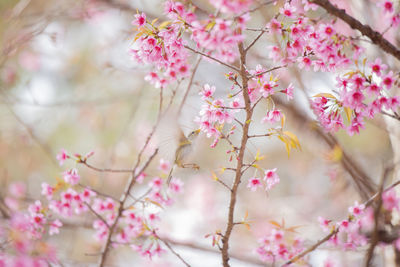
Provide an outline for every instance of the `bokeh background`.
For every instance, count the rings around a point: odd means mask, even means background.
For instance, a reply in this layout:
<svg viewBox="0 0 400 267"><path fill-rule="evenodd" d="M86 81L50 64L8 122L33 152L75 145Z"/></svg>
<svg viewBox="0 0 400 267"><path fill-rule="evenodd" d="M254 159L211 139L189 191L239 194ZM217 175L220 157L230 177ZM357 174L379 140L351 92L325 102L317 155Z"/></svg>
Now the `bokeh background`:
<svg viewBox="0 0 400 267"><path fill-rule="evenodd" d="M54 184L64 169L75 165L71 162L61 168L56 160L56 154L63 148L72 153L84 154L92 150L96 153L89 161L94 166L112 168L130 168L135 161L139 150L157 118L159 90L146 83L143 78L151 67L136 64L127 54L135 36L131 22L137 10L146 12L149 17L164 20L162 1L144 0L75 0L46 1L42 0L0 0L0 196L5 197L10 183L25 182L28 190L27 199L40 199L41 182ZM360 198L342 161L344 156L334 146L336 141L349 157L369 176L378 181L382 171L382 166L393 159L393 146L387 131L387 121L381 116L366 123L366 129L358 135L350 137L342 131L334 135L334 144L327 142L327 134L319 130L308 104L307 97L334 89L334 77L328 73L315 73L293 69L278 71L283 83L295 85L295 99L293 103L277 98L276 103L287 115L286 129L298 135L302 149L293 152L289 158L282 142L273 138L250 140L248 157L249 162L258 151L267 157L259 164L266 169L277 168L282 182L269 193L262 191L252 192L246 188L248 175L243 181L240 191L236 218L243 218L247 211L252 224L250 230L243 226L235 228L231 244L231 253L242 260L232 260L232 266L258 266L259 262L254 252L258 239L271 229L270 220L285 221L286 226L298 226L297 233L309 244L323 236L316 217L321 216L336 220L346 217L348 207ZM220 266L220 256L212 251L211 241L203 236L225 227L229 197L225 189L211 178L212 171L229 184L233 177L227 172L219 174L219 168L230 165L226 151L228 147L223 141L214 149L210 148L211 141L201 135L190 160L199 164L200 170L177 170L176 175L185 182L185 192L176 199L176 203L162 212L159 229L171 242L177 251L194 266ZM182 98L187 81L183 81L176 94L171 110L163 119L152 142L152 147L160 146L160 157L172 161L176 144L176 131L178 127L187 134L197 127L193 119L201 108L199 90L204 83L216 85L219 97L226 95L232 85L223 76L228 70L204 59L200 64L193 87L180 117L174 113ZM93 232L85 226L92 218L76 218L81 225L71 225L59 235L50 239L58 248L58 256L65 266L89 266L97 262L99 248L92 237ZM84 183L118 198L122 192L128 176L120 174L99 173L78 165ZM170 253L148 262L127 248L113 251L110 261L115 266L180 266L179 261ZM361 20L384 29L386 25L381 25L374 1L341 1ZM268 47L276 41L264 36L258 43L250 56L249 64L253 69L258 63L268 67L275 66L268 57ZM320 266L328 254L348 266L362 254L321 249L310 256L313 266ZM255 13L249 27L262 27L279 11L279 6L268 5ZM368 57L382 57L391 67L396 67L393 61L366 43ZM212 12L212 7L207 0L196 0L196 4ZM261 119L268 103L262 103L255 117ZM176 86L165 88L165 100L169 100ZM386 36L395 42L399 34L389 30ZM260 132L267 129L261 125L251 131ZM148 173L156 173L157 164L153 164ZM249 31L249 40L255 34Z"/></svg>

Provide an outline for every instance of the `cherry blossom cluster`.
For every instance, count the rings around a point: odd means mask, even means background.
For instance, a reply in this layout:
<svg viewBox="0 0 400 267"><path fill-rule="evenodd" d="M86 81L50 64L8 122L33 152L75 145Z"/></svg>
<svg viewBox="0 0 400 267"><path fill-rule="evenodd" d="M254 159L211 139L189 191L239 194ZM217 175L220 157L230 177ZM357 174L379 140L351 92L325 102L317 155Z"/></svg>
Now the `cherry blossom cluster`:
<svg viewBox="0 0 400 267"><path fill-rule="evenodd" d="M184 47L185 43L181 37L182 25L177 23L163 23L157 26L155 21L148 23L145 12L137 15L132 24L138 26L138 33L135 38L134 46L130 51L136 62L141 63L150 64L154 66L154 71L152 71L144 78L147 80L158 88L163 88L172 82L178 79L189 75L188 53ZM184 16L184 14L179 14L179 16Z"/></svg>
<svg viewBox="0 0 400 267"><path fill-rule="evenodd" d="M229 99L229 103L225 104L224 99L214 97L214 93L217 87L205 84L199 94L201 95L202 99L205 103L199 112L199 116L196 117L195 120L199 125L202 132L206 134L208 138L214 137L216 140L212 146L214 147L217 143L222 134L222 128L224 124L231 124L233 121L235 113L239 112L244 106L242 98L237 97ZM235 128L231 128L231 135L233 132Z"/></svg>
<svg viewBox="0 0 400 267"><path fill-rule="evenodd" d="M191 39L196 42L197 47L205 50L205 53L217 59L230 63L235 61L238 56L237 48L237 44L243 41L245 36L240 33L245 29L246 22L251 18L247 14L240 17L236 20L231 20L212 17L204 21L198 20L191 22Z"/></svg>
<svg viewBox="0 0 400 267"><path fill-rule="evenodd" d="M247 186L251 191L255 191L259 188L265 188L265 190L270 190L276 185L280 182L280 178L276 172L276 168L269 170L265 170L264 176L263 179L256 177L252 177L248 180L248 184Z"/></svg>
<svg viewBox="0 0 400 267"><path fill-rule="evenodd" d="M42 206L40 201L36 201L35 203L30 205L27 212L23 210L24 200L26 196L26 189L24 184L18 182L10 185L8 194L5 198L5 203L7 208L10 212L10 218L6 217L0 224L0 241L2 248L0 255L0 266L49 266L49 263L57 263L56 249L43 239L47 232L51 235L58 233L58 230L62 225L60 221L51 219L47 212Z"/></svg>
<svg viewBox="0 0 400 267"><path fill-rule="evenodd" d="M159 166L160 177L155 177L147 182L148 189L142 197L134 199L118 215L120 202L106 195L96 192L90 188L82 185L80 181L80 176L77 169L73 168L63 173L63 179L53 186L42 182L42 194L48 200L44 202L37 200L28 207L28 211L19 210L20 206L19 202L25 195L26 190L24 184L18 183L10 185L9 195L5 199L8 208L13 211L12 216L7 224L1 225L0 239L6 242L12 237L12 241L7 244L7 253L0 253L0 266L48 266L47 261L56 262L55 251L51 246L44 242L44 238L48 235L58 234L63 225L62 220L74 218L74 216L89 213L94 214L93 225L95 239L99 242L105 242L109 235L110 227L115 224L112 237L113 246L128 245L142 256L151 257L160 254L163 250L156 232L156 224L160 218L158 209L173 204L172 195L183 191L183 182L174 176L167 188L165 180L171 168L171 164L161 158ZM78 163L85 163L88 158L93 155L93 151L85 156L77 154L69 155L63 150L56 156L62 166L67 159L73 159ZM142 184L147 175L143 173L137 177L137 183ZM17 265L21 262L29 265ZM153 206L152 210L147 208Z"/></svg>
<svg viewBox="0 0 400 267"><path fill-rule="evenodd" d="M367 207L363 204L359 204L356 202L353 206L349 208L349 216L344 220L336 222L320 217L318 219L321 227L324 232L334 232L335 234L330 238L329 243L334 246L346 250L354 250L368 244L368 241L371 237L375 227L374 216L374 211L372 207ZM400 198L397 195L394 189L390 189L382 194L383 208L381 212L385 212L392 213L394 210L399 211ZM393 238L393 242L400 251L400 238ZM398 236L400 233L398 232L393 234Z"/></svg>
<svg viewBox="0 0 400 267"><path fill-rule="evenodd" d="M311 68L315 71L332 71L338 68L347 66L352 62L346 54L357 58L363 50L350 39L335 31L335 22L330 23L326 22L324 23L320 22L316 24L305 16L305 12L310 9L314 9L317 7L312 4L305 5L297 1L292 1L286 4L280 10L279 16L271 20L266 26L268 30L278 38L279 45L273 46L269 55L273 60L291 64L297 63L300 69L310 70Z"/></svg>
<svg viewBox="0 0 400 267"><path fill-rule="evenodd" d="M263 262L274 263L280 261L286 261L291 259L295 256L300 253L304 250L303 242L300 238L296 236L294 229L290 228L287 229L277 224L274 229L271 230L269 234L258 240L259 245L255 251L256 253ZM274 225L276 224L274 221Z"/></svg>
<svg viewBox="0 0 400 267"><path fill-rule="evenodd" d="M393 71L386 72L387 66L378 58L373 62L367 63L365 59L361 67L336 78L337 82L338 95L337 97L331 94L320 94L312 100L312 107L322 126L328 131L336 131L342 128L347 130L349 134L359 133L360 129L364 127L364 118L372 118L383 110L389 111L395 114L400 104L400 98L397 96L391 96L390 91L393 91L392 87L396 87L396 81L400 78L394 75ZM348 122L347 127L344 122L345 117Z"/></svg>
<svg viewBox="0 0 400 267"><path fill-rule="evenodd" d="M260 65L257 65L255 69L249 71L250 77L248 85L249 89L248 90L249 96L251 103L255 104L263 98L269 98L277 93L283 93L287 98L289 100L293 99L293 92L294 88L291 83L287 88L280 88L279 82L279 78L270 73L265 73L269 71ZM271 116L277 118L274 116L272 116L276 110L275 108L269 110L273 113L267 114L267 117ZM268 119L264 119L264 122L268 122ZM269 122L273 122L273 120Z"/></svg>
<svg viewBox="0 0 400 267"><path fill-rule="evenodd" d="M152 257L159 254L163 251L159 243L156 233L156 223L160 219L157 212L149 212L147 206L164 207L173 204L172 194L181 193L183 190L183 183L180 179L173 177L168 187L166 187L165 179L168 175L171 169L171 165L167 160L161 159L159 164L160 176L153 178L147 182L148 189L144 195L137 199L132 199L132 203L123 209L121 214L118 215L120 203L112 198L105 195L99 194L84 186L80 193L74 189L80 180L80 176L75 168L68 171L64 172L62 186L65 189L59 193L58 199L54 199L54 194L60 186L60 183L54 187L42 183L43 193L50 200L49 207L55 214L68 218L74 215L89 211L95 214L96 218L93 222L93 228L95 231L95 238L100 242L105 242L109 234L109 229L115 222L119 215L118 222L113 229L114 237L113 238L114 246L124 245L128 245L143 256ZM66 159L73 159L80 163L85 163L88 158L94 154L92 152L84 156L77 154L73 156L69 156L65 150L62 150L57 157L61 164ZM142 184L147 176L145 173L141 173L136 180L137 183ZM141 241L136 240L141 236Z"/></svg>
<svg viewBox="0 0 400 267"><path fill-rule="evenodd" d="M183 40L182 36L184 32L188 32L198 48L200 48L207 54L221 60L228 62L233 62L237 57L237 52L236 47L239 42L243 41L244 37L241 33L245 28L245 24L250 18L249 14L244 14L232 20L217 18L211 15L209 19L202 20L197 18L193 11L195 7L187 8L179 1L166 1L164 10L170 21L165 21L157 26L155 21L149 22L145 13L137 14L132 22L132 24L138 27L138 32L135 38L135 46L130 50L135 62L149 64L154 66L154 70L147 75L145 79L153 84L158 88L163 88L175 80L188 76L190 69L188 63L188 53L185 47L188 44ZM221 7L227 5L237 8L247 6L251 1L234 1L230 4L231 0L226 3L220 3Z"/></svg>

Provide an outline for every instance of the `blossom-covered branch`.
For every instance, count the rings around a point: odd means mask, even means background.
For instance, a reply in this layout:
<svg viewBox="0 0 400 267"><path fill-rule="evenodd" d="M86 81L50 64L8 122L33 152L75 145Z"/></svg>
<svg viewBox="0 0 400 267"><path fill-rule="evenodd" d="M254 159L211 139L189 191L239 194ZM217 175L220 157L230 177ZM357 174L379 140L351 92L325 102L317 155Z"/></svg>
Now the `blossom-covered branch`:
<svg viewBox="0 0 400 267"><path fill-rule="evenodd" d="M349 25L350 27L359 31L364 35L368 37L372 42L380 47L384 51L391 55L400 60L400 50L386 39L378 32L374 30L368 25L363 24L358 20L351 16L346 13L346 11L335 6L328 0L310 0L310 2L314 3L320 6L333 15L341 19Z"/></svg>

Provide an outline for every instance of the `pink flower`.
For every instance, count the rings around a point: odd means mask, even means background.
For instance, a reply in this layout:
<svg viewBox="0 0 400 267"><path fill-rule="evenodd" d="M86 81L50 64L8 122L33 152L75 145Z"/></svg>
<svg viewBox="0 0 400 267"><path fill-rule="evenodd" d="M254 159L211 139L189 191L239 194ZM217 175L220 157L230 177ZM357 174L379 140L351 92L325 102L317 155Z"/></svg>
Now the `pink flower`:
<svg viewBox="0 0 400 267"><path fill-rule="evenodd" d="M160 170L164 172L168 172L170 168L170 164L169 161L162 159L160 159L159 168Z"/></svg>
<svg viewBox="0 0 400 267"><path fill-rule="evenodd" d="M247 187L251 189L250 190L254 192L255 191L260 187L262 187L262 184L260 179L256 177L253 177L249 179Z"/></svg>
<svg viewBox="0 0 400 267"><path fill-rule="evenodd" d="M393 75L393 71L391 71L383 77L382 80L383 83L387 89L391 89L391 87L392 87L395 80L394 79Z"/></svg>
<svg viewBox="0 0 400 267"><path fill-rule="evenodd" d="M61 228L63 224L62 223L60 220L57 219L55 220L54 221L50 223L49 231L49 235L59 234L59 228Z"/></svg>
<svg viewBox="0 0 400 267"><path fill-rule="evenodd" d="M262 120L263 123L274 123L280 121L282 115L280 111L281 110L270 110L272 111L268 111L267 114Z"/></svg>
<svg viewBox="0 0 400 267"><path fill-rule="evenodd" d="M265 171L264 182L265 180L267 184L266 186L266 190L268 190L272 189L275 185L279 183L280 181L278 174L276 172L277 168L273 168L275 169L267 170Z"/></svg>
<svg viewBox="0 0 400 267"><path fill-rule="evenodd" d="M172 178L170 183L169 188L172 192L177 193L182 193L183 191L183 186L184 184L180 179L176 178Z"/></svg>
<svg viewBox="0 0 400 267"><path fill-rule="evenodd" d="M384 12L387 13L392 13L394 10L393 6L393 2L389 0L385 0L383 1L378 3L377 5L381 7L382 9L383 7Z"/></svg>
<svg viewBox="0 0 400 267"><path fill-rule="evenodd" d="M300 63L298 63L298 67L301 69L305 68L306 70L310 70L311 64L312 62L309 57L305 56L304 57L300 57L296 60Z"/></svg>
<svg viewBox="0 0 400 267"><path fill-rule="evenodd" d="M159 177L155 177L151 182L150 180L149 186L155 191L156 191L160 190L163 184L163 180Z"/></svg>
<svg viewBox="0 0 400 267"><path fill-rule="evenodd" d="M79 183L80 177L78 173L77 169L74 168L70 170L63 173L63 177L66 183L70 183L68 184L75 185Z"/></svg>
<svg viewBox="0 0 400 267"><path fill-rule="evenodd" d="M294 12L296 11L296 7L292 6L288 3L285 3L284 7L279 10L282 15L292 18L294 17Z"/></svg>
<svg viewBox="0 0 400 267"><path fill-rule="evenodd" d="M69 158L69 156L68 156L66 151L63 149L61 149L60 153L56 155L58 156L56 157L59 162L59 165L62 166L64 164L65 160Z"/></svg>
<svg viewBox="0 0 400 267"><path fill-rule="evenodd" d="M202 91L198 94L202 96L202 100L204 100L212 97L216 89L215 86L210 86L209 84L205 84L202 89Z"/></svg>
<svg viewBox="0 0 400 267"><path fill-rule="evenodd" d="M262 97L267 97L274 94L274 90L273 89L277 86L278 86L274 81L271 81L264 83L262 87L260 89L260 93L264 96Z"/></svg>
<svg viewBox="0 0 400 267"><path fill-rule="evenodd" d="M141 27L146 24L146 14L144 13L140 13L142 14L137 14L135 15L135 19L132 21L132 25L135 25Z"/></svg>
<svg viewBox="0 0 400 267"><path fill-rule="evenodd" d="M281 34L282 32L282 26L281 22L280 22L274 18L266 25L266 28L270 29L273 33L276 33Z"/></svg>
<svg viewBox="0 0 400 267"><path fill-rule="evenodd" d="M324 232L328 232L329 231L329 227L331 222L331 220L328 220L320 216L319 218L318 216L318 220L320 224L320 225Z"/></svg>
<svg viewBox="0 0 400 267"><path fill-rule="evenodd" d="M390 211L396 208L397 209L399 209L399 203L400 199L397 196L395 190L391 189L383 193L382 197L383 203L384 208Z"/></svg>
<svg viewBox="0 0 400 267"><path fill-rule="evenodd" d="M363 204L358 204L357 200L354 205L355 206L353 206L349 208L349 212L353 215L356 216L356 217L361 215L361 213L362 215L365 208L365 205Z"/></svg>
<svg viewBox="0 0 400 267"><path fill-rule="evenodd" d="M42 186L42 192L41 190L42 195L44 195L49 201L52 198L54 190L54 188L50 186L50 185L46 183L42 183L41 188Z"/></svg>
<svg viewBox="0 0 400 267"><path fill-rule="evenodd" d="M323 36L326 38L330 38L334 33L335 35L335 31L334 29L331 25L325 24L321 24L319 27L319 31L322 35Z"/></svg>
<svg viewBox="0 0 400 267"><path fill-rule="evenodd" d="M381 76L381 71L383 71L387 69L387 65L383 64L382 63L381 59L379 58L378 57L375 61L375 62L369 64L370 68L371 68L372 72L376 73L379 76Z"/></svg>
<svg viewBox="0 0 400 267"><path fill-rule="evenodd" d="M293 94L294 88L292 84L290 83L286 89L284 91L283 89L283 94L284 92L287 96L287 100L289 100L293 99Z"/></svg>
<svg viewBox="0 0 400 267"><path fill-rule="evenodd" d="M309 2L309 0L302 0L302 2L304 6L304 10L306 11L311 10L315 11L318 7L318 5L314 4Z"/></svg>
<svg viewBox="0 0 400 267"><path fill-rule="evenodd" d="M24 196L25 196L26 192L26 185L22 182L14 182L16 183L12 183L9 187L9 192L11 195L12 196L16 198L20 198Z"/></svg>

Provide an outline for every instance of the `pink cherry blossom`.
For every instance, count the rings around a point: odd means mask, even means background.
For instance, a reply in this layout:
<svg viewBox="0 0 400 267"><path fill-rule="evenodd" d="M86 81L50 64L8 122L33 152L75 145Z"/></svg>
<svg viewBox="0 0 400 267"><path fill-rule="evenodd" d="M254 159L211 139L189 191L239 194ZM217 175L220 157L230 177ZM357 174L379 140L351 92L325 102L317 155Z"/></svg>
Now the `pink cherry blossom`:
<svg viewBox="0 0 400 267"><path fill-rule="evenodd" d="M290 18L294 18L295 14L294 13L296 12L297 8L288 3L285 3L284 7L279 10L281 14Z"/></svg>
<svg viewBox="0 0 400 267"><path fill-rule="evenodd" d="M278 174L276 172L277 168L273 168L275 169L266 170L265 172L264 181L266 181L266 190L268 190L272 189L275 185L279 183L280 181Z"/></svg>
<svg viewBox="0 0 400 267"><path fill-rule="evenodd" d="M267 123L274 123L280 121L281 119L282 114L280 110L270 110L272 111L268 111L266 116L262 119L262 122Z"/></svg>
<svg viewBox="0 0 400 267"><path fill-rule="evenodd" d="M62 148L59 154L57 154L57 159L59 162L60 166L62 166L64 164L65 160L69 158L69 156L68 156L66 151L63 149Z"/></svg>
<svg viewBox="0 0 400 267"><path fill-rule="evenodd" d="M256 191L258 188L263 186L260 179L256 177L253 177L249 179L247 187L250 188L251 191Z"/></svg>
<svg viewBox="0 0 400 267"><path fill-rule="evenodd" d="M377 58L374 63L369 63L369 65L371 69L376 75L381 76L381 72L387 69L387 65L382 63L381 59L379 58Z"/></svg>
<svg viewBox="0 0 400 267"><path fill-rule="evenodd" d="M144 13L140 13L142 14L136 14L135 16L135 20L132 21L132 25L135 25L141 27L145 25L146 23L146 14Z"/></svg>

